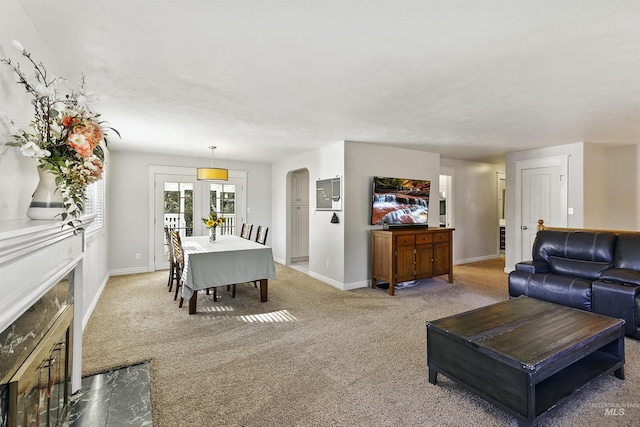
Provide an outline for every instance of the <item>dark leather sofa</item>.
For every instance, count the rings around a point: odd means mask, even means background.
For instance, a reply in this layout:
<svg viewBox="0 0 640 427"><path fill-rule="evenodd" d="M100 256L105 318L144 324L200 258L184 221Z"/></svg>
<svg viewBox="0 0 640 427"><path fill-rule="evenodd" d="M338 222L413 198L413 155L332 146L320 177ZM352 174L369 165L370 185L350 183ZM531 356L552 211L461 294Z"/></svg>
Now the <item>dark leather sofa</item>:
<svg viewBox="0 0 640 427"><path fill-rule="evenodd" d="M510 297L526 296L605 315L624 319L626 335L640 340L640 233L603 231L576 231L542 230L537 233L532 252L533 260L516 264L515 269L509 275L508 283Z"/></svg>

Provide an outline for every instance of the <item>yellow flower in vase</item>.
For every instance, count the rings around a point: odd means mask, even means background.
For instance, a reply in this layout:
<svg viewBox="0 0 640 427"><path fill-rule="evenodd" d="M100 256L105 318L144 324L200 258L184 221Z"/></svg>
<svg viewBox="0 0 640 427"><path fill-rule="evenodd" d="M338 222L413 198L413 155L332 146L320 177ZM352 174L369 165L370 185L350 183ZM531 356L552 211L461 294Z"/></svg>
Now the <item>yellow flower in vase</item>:
<svg viewBox="0 0 640 427"><path fill-rule="evenodd" d="M208 217L201 218L205 225L209 230L209 241L213 243L216 239L216 230L215 232L216 227L224 222L224 218L218 216L216 212L211 212Z"/></svg>

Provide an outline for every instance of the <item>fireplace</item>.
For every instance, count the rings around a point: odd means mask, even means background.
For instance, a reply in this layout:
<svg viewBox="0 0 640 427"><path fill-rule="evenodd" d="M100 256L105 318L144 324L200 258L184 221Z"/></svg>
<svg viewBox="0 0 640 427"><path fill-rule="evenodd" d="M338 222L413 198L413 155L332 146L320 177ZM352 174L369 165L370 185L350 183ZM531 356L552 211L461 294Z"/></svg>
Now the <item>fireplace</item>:
<svg viewBox="0 0 640 427"><path fill-rule="evenodd" d="M80 288L84 245L84 235L62 228L57 221L13 221L22 227L12 227L0 222L0 291L0 360L0 427L35 426L57 426L68 425L68 411L71 393L79 388L81 367L81 316L74 301Z"/></svg>

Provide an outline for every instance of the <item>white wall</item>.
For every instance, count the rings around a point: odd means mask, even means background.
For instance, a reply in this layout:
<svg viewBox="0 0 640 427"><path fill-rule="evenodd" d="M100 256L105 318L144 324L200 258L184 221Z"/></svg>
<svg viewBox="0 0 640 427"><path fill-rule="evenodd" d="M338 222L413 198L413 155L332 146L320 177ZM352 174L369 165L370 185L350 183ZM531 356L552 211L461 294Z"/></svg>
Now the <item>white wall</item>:
<svg viewBox="0 0 640 427"><path fill-rule="evenodd" d="M276 262L288 263L288 202L290 194L286 179L292 171L305 168L310 171L310 229L309 262L311 275L340 289L345 290L368 286L371 272L370 249L370 230L380 228L370 225L371 193L371 180L373 176L384 176L431 180L431 200L439 201L439 180L441 161L439 154L350 141L345 141L273 164L273 199L272 212L274 227L272 245ZM455 221L459 226L454 233L454 263L493 258L498 256L498 236L496 172L504 170L503 166L443 159L443 163L455 170L454 184L459 216ZM337 212L340 224L330 224L332 212L315 212L315 181L330 177L343 176L343 197L342 212ZM429 225L437 228L439 220L437 213L429 215ZM457 252L468 258L459 258Z"/></svg>
<svg viewBox="0 0 640 427"><path fill-rule="evenodd" d="M289 240L290 236L290 173L296 170L306 168L309 172L309 274L331 285L342 289L344 281L344 227L343 214L346 205L342 204L343 212L336 212L341 221L336 225L330 222L333 211L316 211L316 204L315 193L317 180L331 178L338 176L342 177L343 190L345 181L344 150L344 142L338 142L314 151L282 160L272 165L272 184L273 188L272 209L272 215L274 223L272 238L272 246L274 258L277 262L285 264L290 262Z"/></svg>
<svg viewBox="0 0 640 427"><path fill-rule="evenodd" d="M607 205L609 207L607 228L622 230L640 230L640 145L612 148L608 150L608 179L607 186L608 200Z"/></svg>
<svg viewBox="0 0 640 427"><path fill-rule="evenodd" d="M19 148L5 146L10 139L10 134L6 126L0 120L0 221L8 221L25 218L32 194L38 184L37 161L21 156ZM12 40L17 40L31 53L34 60L43 63L50 75L63 75L60 65L55 61L46 44L35 30L19 3L15 2L2 2L0 17L0 57L10 59L15 63L20 63L23 71L28 75L34 74L30 64L11 44ZM75 301L82 309L83 317L82 321L83 327L87 323L90 313L96 302L102 287L108 279L107 248L107 237L109 230L108 225L102 230L87 236L82 272L83 301ZM5 64L0 64L0 113L6 113L20 128L27 128L32 117L31 95L27 94L22 86L17 84L15 73ZM71 86L75 87L77 76L65 75Z"/></svg>
<svg viewBox="0 0 640 427"><path fill-rule="evenodd" d="M382 227L370 225L371 218L372 180L373 176L394 177L412 179L422 179L431 181L430 207L436 210L429 213L428 219L430 227L437 227L439 220L438 212L440 160L440 154L348 141L345 148L345 189L344 193L345 241L345 288L351 288L367 286L371 277L370 230Z"/></svg>
<svg viewBox="0 0 640 427"><path fill-rule="evenodd" d="M516 162L519 161L561 156L568 156L568 164L569 176L567 184L568 202L568 207L573 207L574 215L568 216L567 226L573 228L583 228L583 171L584 167L583 152L583 143L570 144L538 149L507 153L505 157L506 162L506 211L505 215L506 225L505 230L506 234L505 267L507 271L513 270L515 263L521 260L516 260L515 237L516 233L521 233L515 227L517 215L520 215L521 209L515 205L516 191L520 191L516 186Z"/></svg>
<svg viewBox="0 0 640 427"><path fill-rule="evenodd" d="M11 138L9 130L4 121L0 119L0 220L10 220L26 217L26 211L31 200L31 196L38 183L37 162L21 155L19 149L4 146ZM40 38L22 8L15 2L2 3L0 17L0 57L10 59L15 64L21 64L23 72L29 76L33 75L33 68L26 58L11 45L12 40L19 40L37 62L42 61L51 74L60 74L59 64L54 60L46 45ZM25 91L23 86L16 83L17 79L11 68L4 63L0 63L0 113L5 114L19 126L26 129L33 117L32 96Z"/></svg>
<svg viewBox="0 0 640 427"><path fill-rule="evenodd" d="M109 214L111 222L109 237L109 270L120 273L148 271L150 263L149 244L149 171L149 166L171 166L192 167L194 176L196 167L207 165L208 157L199 158L136 152L111 152L108 197ZM250 210L246 222L270 227L268 239L272 237L271 210L271 165L258 163L225 161L221 159L216 159L216 166L232 170L247 171L247 206ZM135 253L141 253L141 259L135 260Z"/></svg>
<svg viewBox="0 0 640 427"><path fill-rule="evenodd" d="M602 145L588 144L584 144L584 166L583 170L584 206L583 212L584 218L583 226L586 228L594 228L599 229L608 228L608 216L610 208L607 202L608 198L608 156L606 147Z"/></svg>
<svg viewBox="0 0 640 427"><path fill-rule="evenodd" d="M497 202L498 198L497 189L497 172L504 172L504 165L464 161L441 158L440 166L453 171L453 203L449 203L453 208L454 240L453 253L454 263L459 264L490 259L499 256L499 227Z"/></svg>
<svg viewBox="0 0 640 427"><path fill-rule="evenodd" d="M515 163L519 160L538 159L563 155L569 155L568 206L573 208L574 214L567 216L568 228L596 228L630 230L638 230L640 226L640 192L638 183L640 178L640 145L612 148L600 145L580 143L559 146L511 153L506 154L507 181L506 202L507 207L506 218L506 241L507 245L505 267L508 271L513 269L515 262L520 261L515 259L515 233L519 232L514 226L516 215L520 215L520 208L514 204L516 192L520 190L515 187Z"/></svg>

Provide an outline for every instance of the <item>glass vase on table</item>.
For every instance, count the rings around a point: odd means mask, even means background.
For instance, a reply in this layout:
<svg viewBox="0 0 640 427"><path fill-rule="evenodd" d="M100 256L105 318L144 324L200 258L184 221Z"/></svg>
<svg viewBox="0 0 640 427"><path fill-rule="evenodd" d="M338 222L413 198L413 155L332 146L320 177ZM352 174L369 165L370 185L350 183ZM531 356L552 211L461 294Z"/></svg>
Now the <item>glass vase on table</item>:
<svg viewBox="0 0 640 427"><path fill-rule="evenodd" d="M215 242L216 240L216 231L215 227L213 228L209 228L209 241L211 242Z"/></svg>

